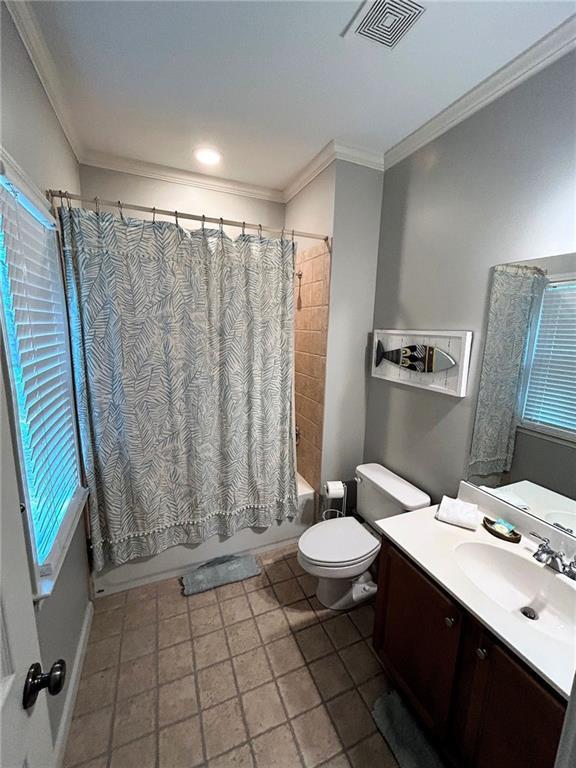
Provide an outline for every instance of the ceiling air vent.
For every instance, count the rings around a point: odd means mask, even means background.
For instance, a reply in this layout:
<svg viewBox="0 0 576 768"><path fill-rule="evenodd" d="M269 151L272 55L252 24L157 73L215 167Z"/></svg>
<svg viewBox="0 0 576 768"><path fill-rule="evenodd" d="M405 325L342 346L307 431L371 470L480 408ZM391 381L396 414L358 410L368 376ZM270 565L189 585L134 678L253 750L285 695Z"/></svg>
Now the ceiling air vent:
<svg viewBox="0 0 576 768"><path fill-rule="evenodd" d="M373 2L367 2L361 7L344 33L346 34L353 30L355 34L391 48L393 48L413 25L426 9L412 0L377 0Z"/></svg>

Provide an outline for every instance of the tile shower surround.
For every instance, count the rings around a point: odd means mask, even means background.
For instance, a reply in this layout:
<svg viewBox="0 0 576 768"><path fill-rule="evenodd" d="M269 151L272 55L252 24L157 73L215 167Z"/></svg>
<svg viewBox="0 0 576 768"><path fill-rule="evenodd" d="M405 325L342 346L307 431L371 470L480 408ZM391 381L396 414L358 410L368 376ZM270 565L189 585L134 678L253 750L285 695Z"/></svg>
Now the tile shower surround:
<svg viewBox="0 0 576 768"><path fill-rule="evenodd" d="M296 253L296 272L302 271L301 282L295 277L295 400L296 422L300 435L297 451L298 472L318 491L320 482L322 438L324 406L327 335L328 324L330 271L330 255L326 243ZM298 295L302 306L298 309Z"/></svg>
<svg viewBox="0 0 576 768"><path fill-rule="evenodd" d="M315 598L316 580L299 567L293 550L274 550L262 556L263 575L186 598L182 596L176 578L96 599L94 618L64 762L65 768L289 768L398 768L370 713L371 704L387 687L387 681L370 646L374 612L370 604L339 614L324 608Z"/></svg>

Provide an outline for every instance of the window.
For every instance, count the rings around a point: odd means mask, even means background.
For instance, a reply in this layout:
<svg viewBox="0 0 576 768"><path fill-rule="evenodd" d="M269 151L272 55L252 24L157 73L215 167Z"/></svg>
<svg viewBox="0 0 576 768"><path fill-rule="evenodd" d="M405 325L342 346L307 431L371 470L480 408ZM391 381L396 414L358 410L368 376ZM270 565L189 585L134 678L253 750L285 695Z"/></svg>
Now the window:
<svg viewBox="0 0 576 768"><path fill-rule="evenodd" d="M0 285L2 329L13 400L14 423L18 446L23 502L26 508L38 593L49 590L60 566L86 497L80 478L64 290L54 223L39 211L4 178L0 175Z"/></svg>
<svg viewBox="0 0 576 768"><path fill-rule="evenodd" d="M528 379L523 408L523 421L526 426L541 428L576 439L576 278L550 282L544 291L532 347L528 357Z"/></svg>

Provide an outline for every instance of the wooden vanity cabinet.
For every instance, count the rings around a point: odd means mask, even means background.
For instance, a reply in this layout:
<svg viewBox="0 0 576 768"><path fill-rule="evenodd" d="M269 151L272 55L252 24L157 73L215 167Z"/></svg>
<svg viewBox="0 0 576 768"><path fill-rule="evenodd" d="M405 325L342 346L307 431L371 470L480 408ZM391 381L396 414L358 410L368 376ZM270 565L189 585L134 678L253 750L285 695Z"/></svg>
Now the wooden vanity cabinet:
<svg viewBox="0 0 576 768"><path fill-rule="evenodd" d="M406 558L392 547L386 547L386 553L380 560L375 648L387 668L392 673L397 685L430 730L439 736L445 732L450 708L462 622L462 611L457 604L436 587Z"/></svg>
<svg viewBox="0 0 576 768"><path fill-rule="evenodd" d="M380 559L374 640L374 647L399 690L454 766L473 768L553 768L567 704L461 606L443 591L408 558L384 539Z"/></svg>
<svg viewBox="0 0 576 768"><path fill-rule="evenodd" d="M510 768L553 768L566 708L566 704L553 692L506 647L474 620L469 620L459 667L460 684L456 684L454 714L451 723L456 755L462 757L466 765L475 768L493 768L500 765Z"/></svg>

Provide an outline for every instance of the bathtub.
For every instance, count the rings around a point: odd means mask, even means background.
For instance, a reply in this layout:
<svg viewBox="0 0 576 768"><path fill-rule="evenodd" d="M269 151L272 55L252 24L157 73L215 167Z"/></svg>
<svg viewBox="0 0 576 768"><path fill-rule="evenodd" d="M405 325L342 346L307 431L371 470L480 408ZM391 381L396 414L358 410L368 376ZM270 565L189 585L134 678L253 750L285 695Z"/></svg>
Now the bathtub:
<svg viewBox="0 0 576 768"><path fill-rule="evenodd" d="M222 540L215 536L196 546L175 546L158 555L138 560L116 567L107 566L99 573L93 576L95 595L101 596L156 581L184 574L194 565L225 554L256 553L279 546L285 546L296 542L301 534L315 522L315 491L304 478L297 474L298 514L294 519L274 524L263 530L244 529L228 539Z"/></svg>

